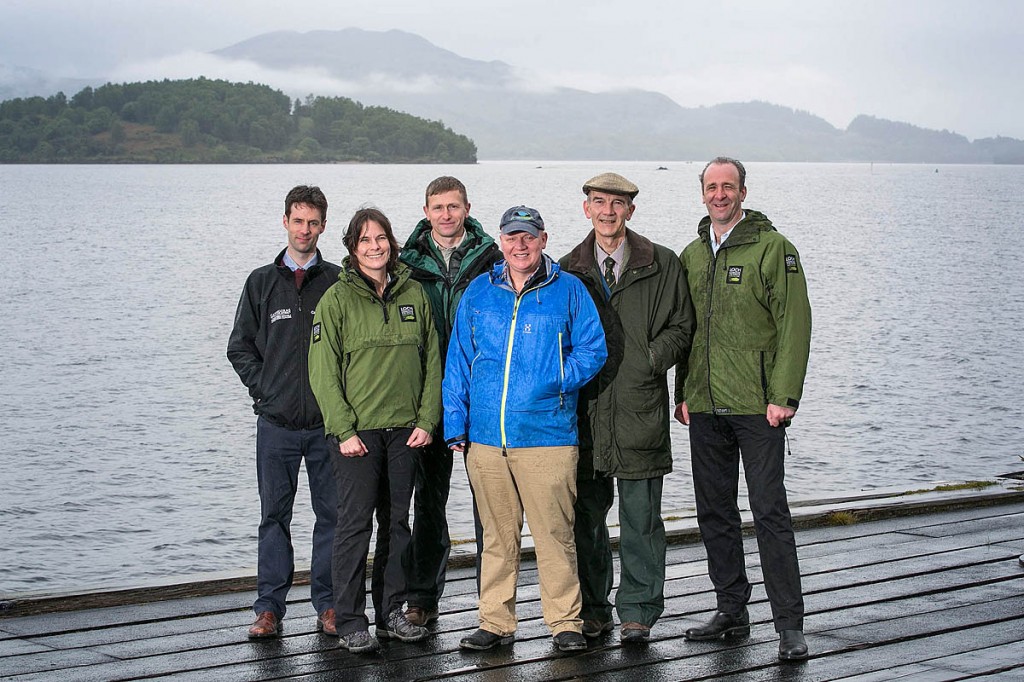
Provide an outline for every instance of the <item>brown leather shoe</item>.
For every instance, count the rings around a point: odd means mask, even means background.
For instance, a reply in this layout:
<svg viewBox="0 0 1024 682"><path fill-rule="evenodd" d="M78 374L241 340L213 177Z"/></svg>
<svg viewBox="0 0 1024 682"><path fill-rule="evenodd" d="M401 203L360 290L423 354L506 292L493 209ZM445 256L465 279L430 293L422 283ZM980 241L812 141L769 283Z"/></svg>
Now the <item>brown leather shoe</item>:
<svg viewBox="0 0 1024 682"><path fill-rule="evenodd" d="M428 610L418 606L409 606L405 612L406 619L414 625L422 627L438 620L439 614L438 609Z"/></svg>
<svg viewBox="0 0 1024 682"><path fill-rule="evenodd" d="M624 643L644 643L650 638L650 628L638 622L626 622L621 625L620 637L620 641Z"/></svg>
<svg viewBox="0 0 1024 682"><path fill-rule="evenodd" d="M336 625L336 613L334 608L329 608L322 613L318 615L316 629L326 635L331 636L338 636Z"/></svg>
<svg viewBox="0 0 1024 682"><path fill-rule="evenodd" d="M258 614L256 619L247 632L250 639L256 639L274 637L278 636L280 632L280 621L273 612L265 611Z"/></svg>

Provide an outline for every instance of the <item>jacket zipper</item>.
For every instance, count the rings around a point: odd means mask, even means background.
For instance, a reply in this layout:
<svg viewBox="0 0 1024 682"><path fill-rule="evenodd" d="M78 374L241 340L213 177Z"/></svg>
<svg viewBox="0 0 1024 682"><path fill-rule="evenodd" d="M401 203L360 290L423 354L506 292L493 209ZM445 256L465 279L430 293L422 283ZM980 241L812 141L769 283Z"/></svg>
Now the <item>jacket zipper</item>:
<svg viewBox="0 0 1024 682"><path fill-rule="evenodd" d="M521 301L524 296L531 291L538 289L548 283L550 277L538 286L523 291L516 295L511 323L509 332L504 371L502 393L500 407L500 428L503 457L506 453L507 441L505 423L507 398L512 352L515 336L515 331L517 322L518 308Z"/></svg>
<svg viewBox="0 0 1024 682"><path fill-rule="evenodd" d="M307 371L303 372L301 395L299 402L301 407L301 424L304 426L308 424L308 406L304 397L310 392L309 383L308 360L307 361ZM297 308L298 312L296 319L299 325L300 333L304 328L304 320L301 289L297 291ZM300 334L298 351L300 354L305 346L308 352L309 336L306 335L304 344L301 332Z"/></svg>
<svg viewBox="0 0 1024 682"><path fill-rule="evenodd" d="M707 380L708 394L713 414L717 414L712 388L711 375L711 323L714 289L716 278L717 255L712 248L709 241L708 247L712 254L711 260L709 265L708 274L707 313L705 317L706 335L705 346L707 370L706 372Z"/></svg>
<svg viewBox="0 0 1024 682"><path fill-rule="evenodd" d="M560 407L564 407L564 395L563 391L564 381L564 367L563 348L562 343L563 333L560 331L558 335L559 369L560 373L559 395Z"/></svg>
<svg viewBox="0 0 1024 682"><path fill-rule="evenodd" d="M510 370L510 366L517 322L518 307L522 297L517 295L514 305L512 318L509 332L506 355L504 371L502 392L500 408L500 427L503 456L507 447L507 443L505 423L507 396Z"/></svg>

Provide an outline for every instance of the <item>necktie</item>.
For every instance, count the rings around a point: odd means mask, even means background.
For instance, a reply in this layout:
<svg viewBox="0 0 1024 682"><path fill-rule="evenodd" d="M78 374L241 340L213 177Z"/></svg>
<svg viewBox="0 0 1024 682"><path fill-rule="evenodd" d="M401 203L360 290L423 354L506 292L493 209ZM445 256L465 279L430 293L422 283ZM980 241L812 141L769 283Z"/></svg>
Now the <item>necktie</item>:
<svg viewBox="0 0 1024 682"><path fill-rule="evenodd" d="M615 261L610 255L604 259L604 278L609 288L611 288L614 284L616 279L614 273Z"/></svg>
<svg viewBox="0 0 1024 682"><path fill-rule="evenodd" d="M301 288L306 272L303 268L296 268L294 274L295 282L297 289L301 289Z"/></svg>

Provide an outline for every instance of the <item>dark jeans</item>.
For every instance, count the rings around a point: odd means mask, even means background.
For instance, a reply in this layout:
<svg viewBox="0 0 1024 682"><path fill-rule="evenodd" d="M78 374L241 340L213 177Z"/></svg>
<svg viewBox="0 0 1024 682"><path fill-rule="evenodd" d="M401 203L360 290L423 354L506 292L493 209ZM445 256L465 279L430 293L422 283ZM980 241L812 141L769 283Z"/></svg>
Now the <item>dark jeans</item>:
<svg viewBox="0 0 1024 682"><path fill-rule="evenodd" d="M751 587L746 576L740 514L737 506L739 463L741 456L752 511L765 587L771 606L776 630L802 629L804 608L796 546L784 482L784 449L785 427L770 427L764 415L717 416L709 414L692 414L689 430L692 468L699 528L708 556L709 575L715 587L719 611L736 614L750 599Z"/></svg>
<svg viewBox="0 0 1024 682"><path fill-rule="evenodd" d="M436 436L434 441L423 449L421 456L417 458L412 535L407 562L409 567L408 582L408 604L427 610L436 610L445 586L447 565L450 552L450 541L446 510L453 467L453 456L442 438Z"/></svg>
<svg viewBox="0 0 1024 682"><path fill-rule="evenodd" d="M334 540L333 569L337 626L339 635L368 629L369 622L366 616L365 574L374 514L376 510L379 525L371 588L377 626L384 626L387 615L402 606L406 598L406 570L402 559L406 556L411 536L408 520L418 451L405 445L412 428L361 430L357 433L369 452L360 457L332 456L338 495L338 522Z"/></svg>
<svg viewBox="0 0 1024 682"><path fill-rule="evenodd" d="M256 464L261 513L258 537L257 599L253 606L255 612L271 611L281 618L285 615L287 594L291 586L294 572L294 557L290 528L301 460L304 458L315 521L312 538L311 577L311 600L317 612L321 613L334 605L331 570L331 555L337 516L337 492L323 429L307 430L288 430L261 417L257 419Z"/></svg>

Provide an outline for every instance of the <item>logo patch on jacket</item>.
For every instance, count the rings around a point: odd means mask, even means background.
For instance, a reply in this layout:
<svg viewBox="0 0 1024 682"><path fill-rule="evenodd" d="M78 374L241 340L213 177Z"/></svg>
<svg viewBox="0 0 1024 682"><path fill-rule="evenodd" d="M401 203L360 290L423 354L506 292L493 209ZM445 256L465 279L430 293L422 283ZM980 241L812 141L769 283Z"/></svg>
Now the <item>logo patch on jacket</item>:
<svg viewBox="0 0 1024 682"><path fill-rule="evenodd" d="M314 323L312 330L312 343L318 343L321 339L321 323Z"/></svg>
<svg viewBox="0 0 1024 682"><path fill-rule="evenodd" d="M413 305L399 305L400 320L404 322L415 322L416 318L415 309Z"/></svg>
<svg viewBox="0 0 1024 682"><path fill-rule="evenodd" d="M794 254L785 254L785 269L788 274L795 274L799 272L797 256Z"/></svg>
<svg viewBox="0 0 1024 682"><path fill-rule="evenodd" d="M270 318L271 324L278 321L292 318L291 309L290 308L286 309L280 309L275 311L271 314Z"/></svg>
<svg viewBox="0 0 1024 682"><path fill-rule="evenodd" d="M727 268L726 282L730 284L740 284L742 279L743 266L734 265Z"/></svg>

